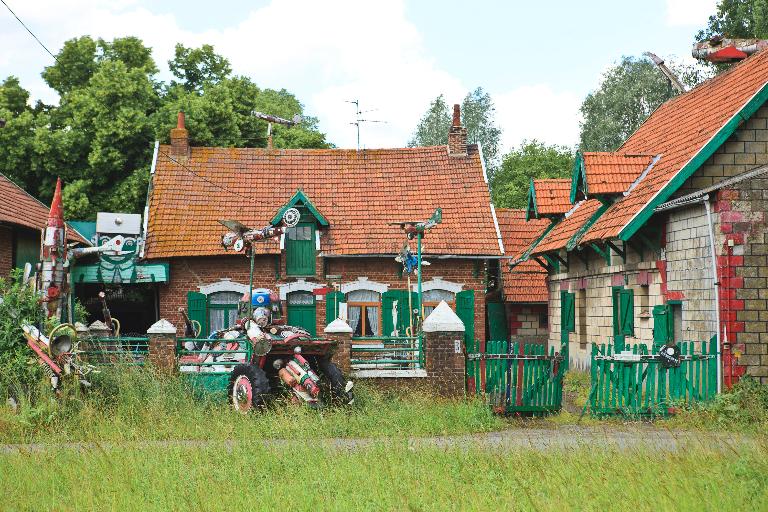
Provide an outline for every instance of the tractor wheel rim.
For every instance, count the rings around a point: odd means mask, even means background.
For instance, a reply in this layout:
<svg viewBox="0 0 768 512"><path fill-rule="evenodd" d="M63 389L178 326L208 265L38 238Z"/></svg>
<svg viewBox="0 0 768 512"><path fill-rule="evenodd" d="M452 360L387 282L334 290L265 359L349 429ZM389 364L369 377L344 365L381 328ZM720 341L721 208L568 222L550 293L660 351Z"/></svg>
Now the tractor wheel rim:
<svg viewBox="0 0 768 512"><path fill-rule="evenodd" d="M232 393L233 404L236 410L245 412L251 409L252 407L253 394L251 382L246 376L242 375L235 380Z"/></svg>

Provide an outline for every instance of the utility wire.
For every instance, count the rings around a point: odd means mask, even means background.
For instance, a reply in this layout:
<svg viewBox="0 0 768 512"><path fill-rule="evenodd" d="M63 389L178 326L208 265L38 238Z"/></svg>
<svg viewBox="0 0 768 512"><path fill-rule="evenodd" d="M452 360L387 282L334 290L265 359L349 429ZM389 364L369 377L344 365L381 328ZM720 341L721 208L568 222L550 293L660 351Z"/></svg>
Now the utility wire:
<svg viewBox="0 0 768 512"><path fill-rule="evenodd" d="M0 0L7 9L17 20L42 47L58 64L59 62L57 58L42 42L26 25L16 14L8 5L4 0Z"/></svg>

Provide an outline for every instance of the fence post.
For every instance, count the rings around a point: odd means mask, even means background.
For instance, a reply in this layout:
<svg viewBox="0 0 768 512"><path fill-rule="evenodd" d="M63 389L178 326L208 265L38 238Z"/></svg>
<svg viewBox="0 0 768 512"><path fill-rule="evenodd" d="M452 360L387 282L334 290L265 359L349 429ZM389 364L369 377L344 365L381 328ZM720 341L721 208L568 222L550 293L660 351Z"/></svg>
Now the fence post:
<svg viewBox="0 0 768 512"><path fill-rule="evenodd" d="M332 359L347 378L351 370L351 339L353 330L344 320L337 318L325 327L324 332L327 338L337 342L337 347Z"/></svg>
<svg viewBox="0 0 768 512"><path fill-rule="evenodd" d="M175 326L165 319L161 319L150 327L147 331L148 339L148 359L155 369L164 373L173 373L176 369L176 337L177 331Z"/></svg>
<svg viewBox="0 0 768 512"><path fill-rule="evenodd" d="M464 345L464 325L461 320L445 302L441 302L425 320L423 324L424 340L423 348L426 356L425 362L427 375L441 394L452 396L463 396L465 392L466 358L466 349Z"/></svg>

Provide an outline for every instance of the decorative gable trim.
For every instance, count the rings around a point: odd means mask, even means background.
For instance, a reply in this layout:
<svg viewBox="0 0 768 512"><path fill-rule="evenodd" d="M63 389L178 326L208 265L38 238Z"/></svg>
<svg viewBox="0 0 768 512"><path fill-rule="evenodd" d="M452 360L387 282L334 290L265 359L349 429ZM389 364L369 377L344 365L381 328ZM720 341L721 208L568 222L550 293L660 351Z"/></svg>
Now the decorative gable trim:
<svg viewBox="0 0 768 512"><path fill-rule="evenodd" d="M321 288L325 285L314 282L308 282L303 279L298 279L297 281L284 284L279 287L279 293L280 299L284 301L287 300L287 295L292 292L299 291L314 292L315 289Z"/></svg>
<svg viewBox="0 0 768 512"><path fill-rule="evenodd" d="M223 278L219 281L205 285L198 286L201 294L208 295L219 292L233 292L245 294L249 292L249 285L232 281L228 278Z"/></svg>
<svg viewBox="0 0 768 512"><path fill-rule="evenodd" d="M588 193L586 175L583 156L582 152L580 150L576 155L572 172L572 180L570 196L570 202L574 205L578 199L586 199ZM583 197L578 196L580 191Z"/></svg>
<svg viewBox="0 0 768 512"><path fill-rule="evenodd" d="M433 279L422 283L422 292L434 290L445 290L456 294L463 290L464 285L457 283L443 280L441 277L434 277ZM418 284L412 284L412 291L418 292Z"/></svg>
<svg viewBox="0 0 768 512"><path fill-rule="evenodd" d="M532 218L539 219L537 208L534 181L532 177L530 180L530 185L528 195L528 199L526 211L526 222Z"/></svg>
<svg viewBox="0 0 768 512"><path fill-rule="evenodd" d="M372 281L369 281L367 277L358 277L357 281L354 281L341 284L340 291L345 294L353 291L362 290L370 290L382 294L388 290L388 285Z"/></svg>
<svg viewBox="0 0 768 512"><path fill-rule="evenodd" d="M300 205L306 207L315 218L318 224L325 227L329 226L329 222L327 220L317 209L301 189L298 189L289 201L282 207L280 209L272 219L271 222L274 226L281 221L284 214L288 209Z"/></svg>

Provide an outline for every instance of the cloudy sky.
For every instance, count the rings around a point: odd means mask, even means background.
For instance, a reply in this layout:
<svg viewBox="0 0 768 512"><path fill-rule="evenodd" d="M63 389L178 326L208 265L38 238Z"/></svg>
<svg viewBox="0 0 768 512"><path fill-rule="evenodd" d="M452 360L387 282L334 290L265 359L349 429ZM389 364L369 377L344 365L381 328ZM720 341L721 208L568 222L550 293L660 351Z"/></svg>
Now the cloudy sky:
<svg viewBox="0 0 768 512"><path fill-rule="evenodd" d="M151 48L165 80L169 75L166 64L177 41L189 47L209 43L230 60L235 73L247 75L262 87L285 88L295 93L306 106L308 113L320 118L320 127L338 147L355 146L354 107L345 101L357 99L370 118L387 122L362 126L362 144L368 148L404 146L431 99L443 92L450 103L460 102L466 92L480 85L491 93L497 107L497 122L502 128L505 149L532 137L550 143L572 145L578 140L578 108L584 96L597 85L601 73L623 55L638 55L647 49L663 56L688 56L695 33L715 10L716 0L648 0L640 3L609 0L490 1L432 0L269 0L196 2L191 0L4 0L54 54L67 39L86 34L107 39L129 35L139 36ZM35 99L55 103L57 95L43 83L39 72L53 61L0 3L0 78L16 74Z"/></svg>

